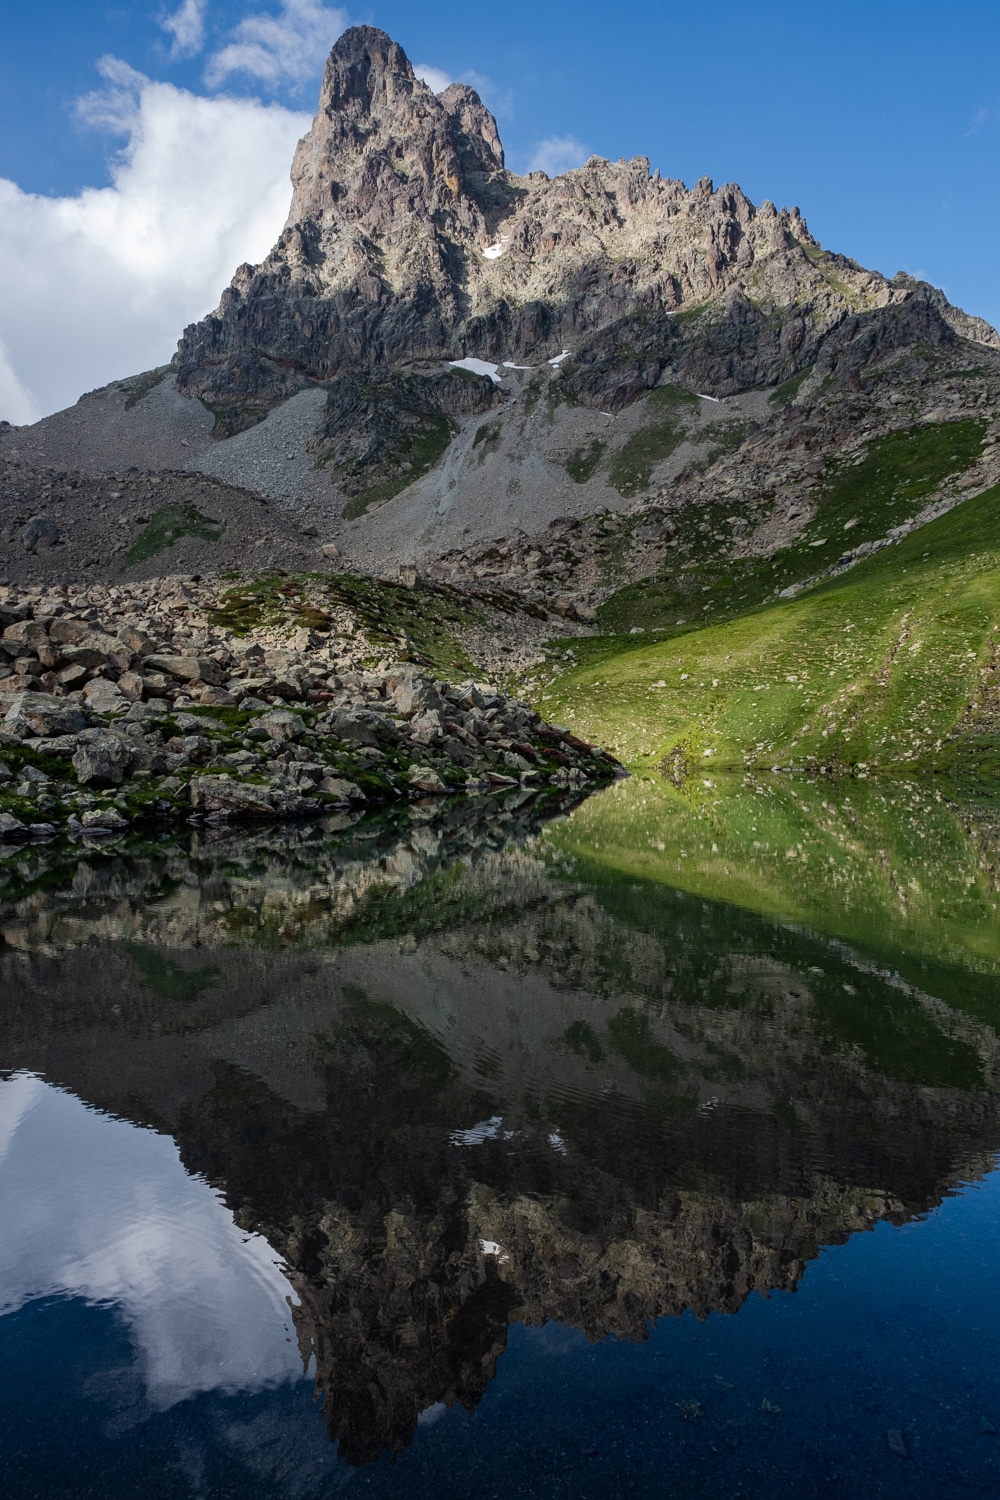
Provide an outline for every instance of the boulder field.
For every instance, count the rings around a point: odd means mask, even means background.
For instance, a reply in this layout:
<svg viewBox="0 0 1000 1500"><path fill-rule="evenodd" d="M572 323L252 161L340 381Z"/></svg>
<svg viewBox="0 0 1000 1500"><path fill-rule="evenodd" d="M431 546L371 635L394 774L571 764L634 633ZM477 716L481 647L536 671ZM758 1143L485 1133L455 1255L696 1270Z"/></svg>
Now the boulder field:
<svg viewBox="0 0 1000 1500"><path fill-rule="evenodd" d="M9 591L0 609L0 839L55 836L60 831L104 837L144 824L297 818L347 811L402 798L487 793L498 788L583 787L610 781L620 768L613 757L543 719L523 702L472 678L451 683L413 661L374 660L367 637L349 641L301 628L274 641L274 628L241 633L205 624L202 617L211 589L173 579L155 588L64 591L44 600Z"/></svg>

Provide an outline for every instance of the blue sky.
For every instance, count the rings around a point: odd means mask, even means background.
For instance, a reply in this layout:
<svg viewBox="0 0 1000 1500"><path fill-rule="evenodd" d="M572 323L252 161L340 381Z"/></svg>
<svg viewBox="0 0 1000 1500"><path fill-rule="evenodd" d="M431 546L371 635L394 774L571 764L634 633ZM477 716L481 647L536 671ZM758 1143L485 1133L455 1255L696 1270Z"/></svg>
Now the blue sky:
<svg viewBox="0 0 1000 1500"><path fill-rule="evenodd" d="M0 415L23 421L99 382L169 356L181 325L212 307L243 249L260 256L281 219L291 145L314 106L323 54L344 23L367 21L389 30L416 63L477 83L496 111L511 167L572 165L586 150L612 157L644 154L669 177L737 180L752 199L798 205L821 242L889 275L901 268L937 283L958 304L1000 323L997 280L1000 6L980 0L941 3L843 0L832 8L778 0L716 4L511 0L491 5L441 1L332 5L323 0L46 1L6 8L0 70L0 235Z"/></svg>

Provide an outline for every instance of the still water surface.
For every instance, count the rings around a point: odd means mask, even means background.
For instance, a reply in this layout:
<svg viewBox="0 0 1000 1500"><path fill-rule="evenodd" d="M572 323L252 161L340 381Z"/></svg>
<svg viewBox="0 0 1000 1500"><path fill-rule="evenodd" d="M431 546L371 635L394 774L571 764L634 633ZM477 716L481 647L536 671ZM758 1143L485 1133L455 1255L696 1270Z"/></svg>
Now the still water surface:
<svg viewBox="0 0 1000 1500"><path fill-rule="evenodd" d="M973 1496L1000 1492L1000 1300L996 1295L1000 1223L1000 818L993 806L898 786L702 785L694 794L636 778L572 809L515 796L251 834L197 833L150 843L7 850L0 871L0 1462L4 1492L21 1497L126 1497L517 1496Z"/></svg>

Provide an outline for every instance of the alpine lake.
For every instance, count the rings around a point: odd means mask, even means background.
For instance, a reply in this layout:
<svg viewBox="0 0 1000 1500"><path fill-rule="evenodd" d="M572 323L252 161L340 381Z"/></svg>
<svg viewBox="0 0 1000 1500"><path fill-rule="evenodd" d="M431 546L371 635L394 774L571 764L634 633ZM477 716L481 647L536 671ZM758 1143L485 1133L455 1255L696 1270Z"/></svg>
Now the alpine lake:
<svg viewBox="0 0 1000 1500"><path fill-rule="evenodd" d="M4 847L0 859L0 1464L4 1493L19 1500L317 1500L325 1496L465 1497L958 1497L1000 1494L1000 1172L1000 802L940 784L762 775L679 787L640 773L584 800L516 791L283 826Z"/></svg>

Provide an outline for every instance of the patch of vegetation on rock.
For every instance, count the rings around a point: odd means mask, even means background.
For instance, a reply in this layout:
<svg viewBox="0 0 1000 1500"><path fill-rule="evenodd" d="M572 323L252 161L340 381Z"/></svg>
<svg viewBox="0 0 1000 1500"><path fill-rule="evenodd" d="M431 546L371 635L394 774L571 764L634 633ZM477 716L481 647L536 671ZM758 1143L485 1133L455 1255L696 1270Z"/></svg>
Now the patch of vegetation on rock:
<svg viewBox="0 0 1000 1500"><path fill-rule="evenodd" d="M288 576L282 573L265 575L225 590L216 608L207 613L210 623L242 636L259 627L285 625L291 628L330 629L330 610L346 606L371 642L391 644L404 658L432 668L445 678L457 671L474 676L477 670L458 639L458 630L482 623L482 615L459 591L440 586L411 588L364 576L316 573Z"/></svg>
<svg viewBox="0 0 1000 1500"><path fill-rule="evenodd" d="M502 442L502 428L500 422L484 422L478 427L474 436L472 447L477 456L477 465L481 467L489 453L496 452Z"/></svg>
<svg viewBox="0 0 1000 1500"><path fill-rule="evenodd" d="M168 364L140 374L122 383L119 388L127 393L124 407L126 411L133 409L137 405L170 374L172 367Z"/></svg>
<svg viewBox="0 0 1000 1500"><path fill-rule="evenodd" d="M654 469L672 455L688 434L684 417L698 406L698 397L675 386L666 385L655 388L647 399L647 410L662 413L660 417L633 434L613 457L609 472L610 482L624 498L631 498L648 489Z"/></svg>
<svg viewBox="0 0 1000 1500"><path fill-rule="evenodd" d="M599 467L606 450L606 444L600 438L594 438L589 444L581 446L565 460L566 471L575 482L580 484L588 482L594 475Z"/></svg>
<svg viewBox="0 0 1000 1500"><path fill-rule="evenodd" d="M769 393L769 404L776 409L780 409L792 404L795 400L802 385L812 372L812 365L810 367L794 375L783 382Z"/></svg>
<svg viewBox="0 0 1000 1500"><path fill-rule="evenodd" d="M187 535L212 542L220 540L226 529L226 524L205 515L192 504L163 506L157 510L126 553L122 562L123 570L154 557Z"/></svg>
<svg viewBox="0 0 1000 1500"><path fill-rule="evenodd" d="M391 457L386 463L396 468L397 472L363 488L346 504L342 513L345 519L357 519L372 507L383 504L392 499L406 487L435 467L444 455L457 430L455 423L445 416L425 418L424 424L401 437ZM334 471L341 477L347 477L350 471L346 466Z"/></svg>
<svg viewBox="0 0 1000 1500"><path fill-rule="evenodd" d="M214 421L212 436L217 439L224 440L250 429L265 420L271 410L270 406L213 403L203 398L199 398L206 409L212 414Z"/></svg>

